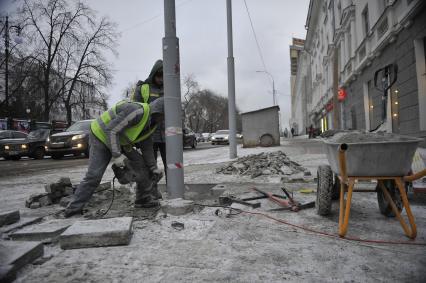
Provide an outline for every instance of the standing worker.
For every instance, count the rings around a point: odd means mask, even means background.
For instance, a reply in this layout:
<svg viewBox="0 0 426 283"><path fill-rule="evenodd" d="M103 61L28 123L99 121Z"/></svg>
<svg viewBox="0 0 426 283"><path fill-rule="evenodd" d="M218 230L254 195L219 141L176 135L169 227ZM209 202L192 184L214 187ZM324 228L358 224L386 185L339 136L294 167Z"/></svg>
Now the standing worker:
<svg viewBox="0 0 426 283"><path fill-rule="evenodd" d="M157 60L152 68L150 73L148 77L145 81L138 81L134 92L130 100L137 102L150 103L154 101L159 98L164 96L163 81L163 60ZM164 170L166 170L166 154L165 131L165 125L164 120L157 128L152 137L153 141L153 145L154 153L155 160L157 160L158 152L159 151L161 156L164 167Z"/></svg>
<svg viewBox="0 0 426 283"><path fill-rule="evenodd" d="M90 144L90 149L88 169L84 179L78 186L71 201L64 211L64 216L69 217L76 214L81 214L84 206L88 202L101 181L104 173L112 157L113 164L118 167L124 167L124 160L127 157L133 165L132 167L139 169L137 173L140 177L136 181L136 194L135 207L152 207L160 205L157 199L156 199L152 180L160 180L163 174L157 167L153 152L152 139L152 134L156 130L156 126L162 123L164 119L164 99L160 98L150 104L144 103L122 101L118 103L91 123ZM141 148L142 156L137 150L133 146Z"/></svg>

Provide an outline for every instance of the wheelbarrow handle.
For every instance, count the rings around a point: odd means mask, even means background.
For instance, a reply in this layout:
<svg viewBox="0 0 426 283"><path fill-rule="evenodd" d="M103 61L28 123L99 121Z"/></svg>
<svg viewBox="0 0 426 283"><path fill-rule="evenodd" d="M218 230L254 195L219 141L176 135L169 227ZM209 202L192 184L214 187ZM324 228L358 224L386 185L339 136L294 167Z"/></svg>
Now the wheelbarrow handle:
<svg viewBox="0 0 426 283"><path fill-rule="evenodd" d="M403 179L405 182L411 182L415 180L419 179L425 176L426 176L426 169L423 169L423 170L415 174L407 176L404 176Z"/></svg>
<svg viewBox="0 0 426 283"><path fill-rule="evenodd" d="M339 153L338 154L339 164L339 168L342 184L345 184L347 180L347 174L346 159L346 155L345 153L348 148L348 145L345 143L341 144L340 144L338 148Z"/></svg>

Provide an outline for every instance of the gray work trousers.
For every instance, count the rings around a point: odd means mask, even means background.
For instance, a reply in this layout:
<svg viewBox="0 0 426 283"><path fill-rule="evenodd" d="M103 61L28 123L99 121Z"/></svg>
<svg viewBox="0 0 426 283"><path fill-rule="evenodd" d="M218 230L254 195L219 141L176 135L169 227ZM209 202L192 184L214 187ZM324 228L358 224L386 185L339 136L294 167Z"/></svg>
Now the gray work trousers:
<svg viewBox="0 0 426 283"><path fill-rule="evenodd" d="M79 184L73 196L72 200L67 207L68 210L81 210L90 199L102 180L103 175L112 157L111 153L107 146L100 141L90 132L89 140L90 138L90 151L88 169L83 181ZM133 147L130 151L122 151L130 161L133 168L138 168L138 176L136 192L136 202L143 200L148 201L155 198L152 191L153 190L152 181L149 175L149 171L141 154L137 152Z"/></svg>

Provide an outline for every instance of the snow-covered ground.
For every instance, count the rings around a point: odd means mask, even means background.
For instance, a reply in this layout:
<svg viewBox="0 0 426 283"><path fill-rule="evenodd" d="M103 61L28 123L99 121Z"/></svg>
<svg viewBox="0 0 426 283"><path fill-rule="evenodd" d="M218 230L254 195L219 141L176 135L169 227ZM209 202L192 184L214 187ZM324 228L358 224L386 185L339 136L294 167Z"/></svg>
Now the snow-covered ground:
<svg viewBox="0 0 426 283"><path fill-rule="evenodd" d="M425 282L424 268L426 261L425 246L382 245L370 243L360 243L320 236L255 215L244 213L231 217L219 217L215 208L207 208L202 211L182 216L159 216L153 221L134 218L133 235L129 246L67 250L61 250L56 243L45 245L45 262L39 265L29 265L19 273L17 282L227 282L378 282ZM212 149L184 151L185 183L227 183L225 187L237 195L249 191L254 182L259 189L280 194L279 177L260 177L253 179L248 176L216 174L216 168L230 161L228 147L217 147ZM45 215L58 206L31 210L24 208L24 201L30 194L43 191L44 184L55 181L61 176L70 176L72 183L79 183L86 170L86 166L58 169L16 177L0 178L0 209L21 209L21 214L34 215ZM385 217L379 213L375 193L355 194L351 211L349 236L373 239L407 241L396 219ZM309 169L315 177L317 165L328 163L318 140L297 139L283 141L281 147L238 149L238 156L282 150L294 161ZM260 208L256 210L286 221L335 234L337 230L338 216L337 203L333 204L332 214L327 217L318 216L313 208L296 212L285 211L270 212L276 205L265 199ZM417 201L411 206L418 226L418 243L426 240L426 209L422 202ZM304 194L299 191L304 188L315 189L317 184L313 182L301 184L286 184L300 202L315 200L315 193ZM184 223L185 230L178 231L170 227L173 221ZM111 181L112 173L108 168L103 181Z"/></svg>

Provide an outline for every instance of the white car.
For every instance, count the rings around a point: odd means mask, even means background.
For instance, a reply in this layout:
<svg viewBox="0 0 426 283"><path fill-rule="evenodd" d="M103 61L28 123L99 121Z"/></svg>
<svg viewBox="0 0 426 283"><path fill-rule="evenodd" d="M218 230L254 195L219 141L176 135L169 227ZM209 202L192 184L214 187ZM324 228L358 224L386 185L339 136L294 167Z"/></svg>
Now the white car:
<svg viewBox="0 0 426 283"><path fill-rule="evenodd" d="M229 130L218 130L217 132L212 135L211 140L212 145L219 144L229 144Z"/></svg>

